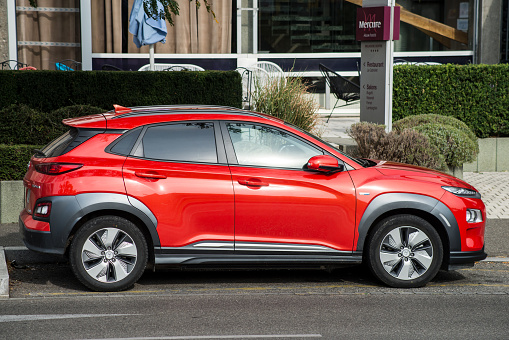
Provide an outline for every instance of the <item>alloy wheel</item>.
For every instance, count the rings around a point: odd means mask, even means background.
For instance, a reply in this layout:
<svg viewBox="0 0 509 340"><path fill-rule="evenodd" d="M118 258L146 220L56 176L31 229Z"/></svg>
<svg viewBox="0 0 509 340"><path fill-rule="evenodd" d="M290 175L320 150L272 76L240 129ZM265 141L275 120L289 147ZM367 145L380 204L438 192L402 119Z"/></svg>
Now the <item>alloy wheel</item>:
<svg viewBox="0 0 509 340"><path fill-rule="evenodd" d="M403 280L413 280L423 275L430 267L433 261L433 245L427 234L417 228L408 226L402 226L389 231L381 243L379 252L380 260L386 272L396 279Z"/></svg>
<svg viewBox="0 0 509 340"><path fill-rule="evenodd" d="M138 251L136 245L131 236L124 231L117 228L104 228L97 231L90 235L82 247L81 258L83 267L88 275L92 278L100 282L109 283L117 282L129 276L136 264Z"/></svg>

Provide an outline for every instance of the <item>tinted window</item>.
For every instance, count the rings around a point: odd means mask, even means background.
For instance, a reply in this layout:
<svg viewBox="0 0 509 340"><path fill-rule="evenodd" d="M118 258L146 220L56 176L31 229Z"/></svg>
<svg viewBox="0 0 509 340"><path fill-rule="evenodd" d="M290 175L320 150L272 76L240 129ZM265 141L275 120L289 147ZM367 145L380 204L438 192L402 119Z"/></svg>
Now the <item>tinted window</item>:
<svg viewBox="0 0 509 340"><path fill-rule="evenodd" d="M64 151L70 144L78 134L78 130L76 128L72 128L62 135L51 142L42 149L42 151L46 157L56 157L62 155ZM36 157L45 157L40 155L36 155Z"/></svg>
<svg viewBox="0 0 509 340"><path fill-rule="evenodd" d="M173 161L217 163L217 157L214 131L214 127L212 123L184 123L177 124L154 126L147 129L140 144L133 155L153 159Z"/></svg>
<svg viewBox="0 0 509 340"><path fill-rule="evenodd" d="M56 157L64 154L68 152L77 147L89 139L105 131L102 129L82 129L72 128L61 136L54 140L43 148L42 151L46 157Z"/></svg>
<svg viewBox="0 0 509 340"><path fill-rule="evenodd" d="M320 150L304 142L292 135L283 131L260 125L233 123L227 125L237 159L238 163L242 165L246 165L276 167L301 169L311 157L323 154Z"/></svg>
<svg viewBox="0 0 509 340"><path fill-rule="evenodd" d="M125 155L129 155L142 129L138 128L128 132L121 136L114 144L109 151L116 154Z"/></svg>

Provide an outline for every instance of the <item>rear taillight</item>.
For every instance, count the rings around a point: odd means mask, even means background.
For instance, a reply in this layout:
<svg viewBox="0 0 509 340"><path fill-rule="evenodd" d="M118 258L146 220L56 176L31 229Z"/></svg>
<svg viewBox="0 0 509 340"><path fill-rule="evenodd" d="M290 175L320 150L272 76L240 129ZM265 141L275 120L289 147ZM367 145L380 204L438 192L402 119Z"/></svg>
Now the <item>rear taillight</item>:
<svg viewBox="0 0 509 340"><path fill-rule="evenodd" d="M46 164L41 164L35 165L35 168L38 172L49 175L58 175L62 174L79 169L84 165L82 164L60 163L44 163Z"/></svg>
<svg viewBox="0 0 509 340"><path fill-rule="evenodd" d="M49 218L51 211L51 202L40 202L42 203L37 203L34 209L33 217L44 219Z"/></svg>

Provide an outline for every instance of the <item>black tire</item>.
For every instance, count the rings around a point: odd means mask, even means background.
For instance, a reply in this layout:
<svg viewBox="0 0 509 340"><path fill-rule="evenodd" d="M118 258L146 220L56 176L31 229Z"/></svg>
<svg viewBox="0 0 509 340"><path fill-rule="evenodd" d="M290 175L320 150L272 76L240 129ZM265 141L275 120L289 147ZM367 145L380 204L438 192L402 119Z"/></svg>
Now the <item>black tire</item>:
<svg viewBox="0 0 509 340"><path fill-rule="evenodd" d="M89 288L95 291L120 291L132 287L142 275L147 264L148 254L147 243L142 232L129 220L116 216L101 216L86 222L78 231L72 241L70 248L70 261L72 270L79 281Z"/></svg>
<svg viewBox="0 0 509 340"><path fill-rule="evenodd" d="M443 247L441 239L438 233L432 225L424 219L414 215L395 215L383 220L377 225L367 244L367 264L374 275L380 280L389 286L397 288L411 288L422 287L435 277L440 268L443 258Z"/></svg>

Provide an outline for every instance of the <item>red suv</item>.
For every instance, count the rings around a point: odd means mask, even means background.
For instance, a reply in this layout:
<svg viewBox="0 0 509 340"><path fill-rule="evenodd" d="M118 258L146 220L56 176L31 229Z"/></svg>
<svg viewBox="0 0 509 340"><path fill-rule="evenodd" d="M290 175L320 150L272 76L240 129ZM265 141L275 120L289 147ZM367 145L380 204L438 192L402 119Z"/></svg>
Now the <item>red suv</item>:
<svg viewBox="0 0 509 340"><path fill-rule="evenodd" d="M436 171L403 164L352 158L322 140L280 120L263 114L226 107L194 105L125 108L119 106L113 111L102 114L63 120L70 130L34 154L23 182L26 188L25 209L21 212L19 225L28 249L68 256L73 272L84 285L96 291L115 291L129 288L139 279L147 265L234 265L249 266L272 265L283 266L304 265L335 266L365 262L379 280L392 287L419 287L430 281L440 269L455 269L484 259L485 207L478 192L464 181Z"/></svg>

